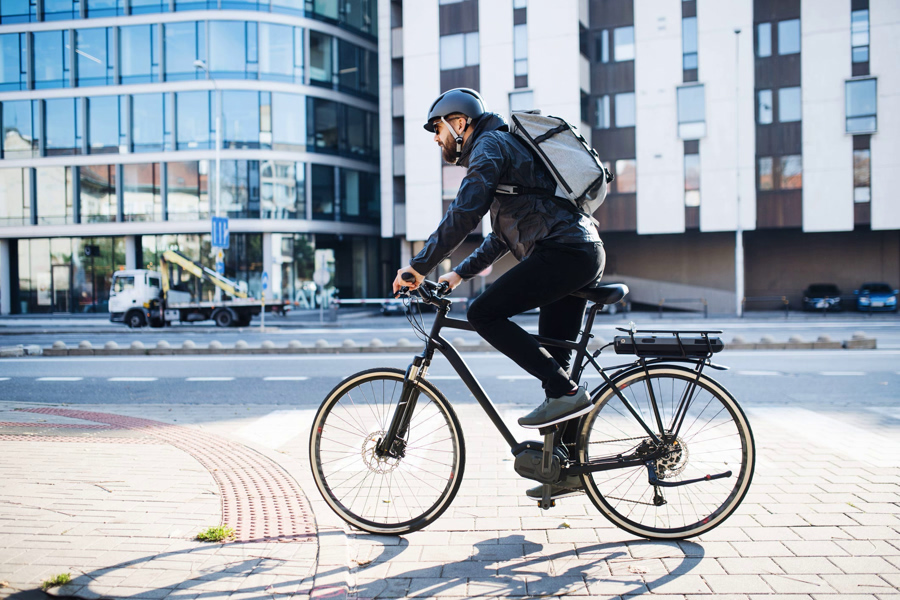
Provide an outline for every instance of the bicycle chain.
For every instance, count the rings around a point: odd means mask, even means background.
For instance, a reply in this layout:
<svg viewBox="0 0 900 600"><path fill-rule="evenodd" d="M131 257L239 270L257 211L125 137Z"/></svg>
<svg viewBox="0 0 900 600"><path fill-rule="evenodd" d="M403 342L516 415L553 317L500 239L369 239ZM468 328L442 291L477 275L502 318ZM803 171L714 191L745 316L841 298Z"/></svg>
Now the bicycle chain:
<svg viewBox="0 0 900 600"><path fill-rule="evenodd" d="M656 505L652 503L645 502L633 500L622 498L607 496L601 494L603 498L607 499L618 500L631 503L652 506L656 507Z"/></svg>

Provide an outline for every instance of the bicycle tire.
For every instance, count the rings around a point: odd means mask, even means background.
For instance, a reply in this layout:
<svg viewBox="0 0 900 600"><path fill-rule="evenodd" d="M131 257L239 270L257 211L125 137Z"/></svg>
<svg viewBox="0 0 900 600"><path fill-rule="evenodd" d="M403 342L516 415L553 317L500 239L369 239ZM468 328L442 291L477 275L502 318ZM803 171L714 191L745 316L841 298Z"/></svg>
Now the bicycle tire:
<svg viewBox="0 0 900 600"><path fill-rule="evenodd" d="M648 483L648 467L642 466L582 474L585 491L594 505L615 525L635 535L652 539L683 539L707 532L720 524L737 509L749 489L755 465L755 444L750 426L740 406L726 389L713 379L677 365L653 365L645 372L643 368L635 368L617 377L613 383L631 403L654 432L659 433L650 402L649 387L656 398L664 428L668 430L679 399L692 381L696 381L695 393L670 457L656 459L656 467L661 479L676 482L732 470L732 477L674 487L656 488ZM612 387L606 386L599 391L594 410L583 417L579 427L578 454L583 464L594 458L630 453L650 438L624 405ZM655 506L655 489L659 489L666 503Z"/></svg>
<svg viewBox="0 0 900 600"><path fill-rule="evenodd" d="M400 535L421 529L437 519L448 508L459 489L465 468L465 445L461 427L449 401L430 382L420 379L417 383L419 395L410 423L405 456L400 459L378 458L372 450L387 429L403 385L405 373L399 369L375 368L352 375L337 385L326 397L314 418L310 438L310 462L316 485L328 505L346 522L362 530L377 534Z"/></svg>

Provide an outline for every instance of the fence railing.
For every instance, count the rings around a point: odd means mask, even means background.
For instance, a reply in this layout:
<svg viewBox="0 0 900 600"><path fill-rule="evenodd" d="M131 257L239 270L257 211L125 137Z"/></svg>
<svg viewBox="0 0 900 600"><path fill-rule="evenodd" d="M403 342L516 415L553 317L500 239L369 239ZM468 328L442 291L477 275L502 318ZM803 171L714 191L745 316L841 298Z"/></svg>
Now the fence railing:
<svg viewBox="0 0 900 600"><path fill-rule="evenodd" d="M742 307L741 316L744 316L747 303L756 302L777 302L782 304L785 318L788 318L789 314L789 301L786 296L757 296L755 297L746 297L742 298Z"/></svg>
<svg viewBox="0 0 900 600"><path fill-rule="evenodd" d="M700 297L702 298L660 298L658 304L658 317L662 318L664 305L667 303L677 303L682 304L689 303L694 303L702 305L702 310L705 318L708 318L708 304L706 298Z"/></svg>

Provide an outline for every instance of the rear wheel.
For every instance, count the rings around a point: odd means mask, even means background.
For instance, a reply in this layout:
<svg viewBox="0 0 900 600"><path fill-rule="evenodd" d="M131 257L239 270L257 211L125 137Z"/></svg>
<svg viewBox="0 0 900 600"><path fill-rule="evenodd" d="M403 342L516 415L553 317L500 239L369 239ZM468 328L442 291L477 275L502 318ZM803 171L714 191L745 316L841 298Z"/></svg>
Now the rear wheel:
<svg viewBox="0 0 900 600"><path fill-rule="evenodd" d="M230 310L222 309L217 312L214 317L215 322L217 326L222 327L229 327L234 323L234 318Z"/></svg>
<svg viewBox="0 0 900 600"><path fill-rule="evenodd" d="M342 382L328 395L316 414L310 438L311 466L316 483L325 500L338 515L353 526L372 533L399 535L422 529L439 517L450 504L461 484L465 460L465 450L462 432L455 414L446 398L428 382L420 380L417 384L418 397L400 457L379 456L375 449L389 427L404 385L404 372L396 369L372 369L352 376Z"/></svg>
<svg viewBox="0 0 900 600"><path fill-rule="evenodd" d="M732 471L731 476L673 487L651 485L648 480L648 469L646 465L584 474L583 480L587 494L598 509L617 526L636 535L656 539L681 539L699 535L717 526L736 510L748 490L754 469L755 451L753 436L745 416L733 397L717 382L692 370L677 366L661 365L649 368L649 375L642 369L636 369L615 380L615 385L648 426L663 440L663 453L651 462L659 479L665 482L679 482ZM595 409L583 418L580 429L579 452L581 461L645 452L650 455L659 449L612 388L607 388L597 401ZM692 399L677 436L672 436L675 414L681 400L689 394ZM655 399L664 431L660 436L650 397Z"/></svg>

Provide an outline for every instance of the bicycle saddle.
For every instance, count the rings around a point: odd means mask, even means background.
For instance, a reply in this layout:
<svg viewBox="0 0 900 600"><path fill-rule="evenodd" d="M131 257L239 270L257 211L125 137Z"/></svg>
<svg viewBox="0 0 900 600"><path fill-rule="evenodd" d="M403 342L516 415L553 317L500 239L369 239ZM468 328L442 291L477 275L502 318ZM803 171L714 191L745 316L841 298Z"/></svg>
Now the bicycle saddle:
<svg viewBox="0 0 900 600"><path fill-rule="evenodd" d="M571 294L571 295L584 298L598 304L613 304L623 299L629 291L628 285L622 284L611 284L601 285L598 280L581 289Z"/></svg>

